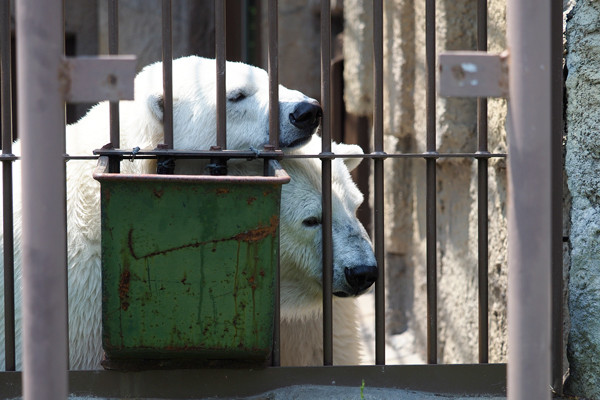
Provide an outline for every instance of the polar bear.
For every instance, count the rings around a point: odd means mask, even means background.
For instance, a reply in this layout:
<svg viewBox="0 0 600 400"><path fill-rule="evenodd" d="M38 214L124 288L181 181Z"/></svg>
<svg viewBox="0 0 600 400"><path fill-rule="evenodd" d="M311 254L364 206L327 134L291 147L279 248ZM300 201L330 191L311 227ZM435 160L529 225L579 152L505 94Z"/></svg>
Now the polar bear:
<svg viewBox="0 0 600 400"><path fill-rule="evenodd" d="M96 163L88 161L70 161L67 167L67 190L69 309L69 333L71 346L70 365L73 369L98 368L101 355L100 246L99 185L91 176ZM216 142L216 109L215 60L191 56L173 60L174 147L180 149L206 150ZM227 148L232 149L247 150L251 147L261 149L269 140L269 92L268 75L264 70L241 63L228 62L226 76L227 118ZM135 100L120 102L120 147L124 149L140 148L153 149L163 141L163 128L162 63L156 63L146 67L135 77ZM307 143L319 125L322 111L317 101L299 92L279 86L280 114L280 147L287 149ZM109 141L109 118L108 103L104 102L94 106L80 121L66 127L67 154L73 155L89 155ZM21 224L20 162L14 164L15 278L16 289L21 287L20 251ZM155 166L151 161L121 162L121 171L131 173L153 173ZM21 290L15 290L17 353L21 354ZM4 343L4 306L0 310L0 343ZM185 173L186 163L180 159L175 173ZM0 351L0 367L4 368L4 345ZM20 144L17 140L13 148L15 154L20 154ZM0 292L4 291L3 274L0 274Z"/></svg>

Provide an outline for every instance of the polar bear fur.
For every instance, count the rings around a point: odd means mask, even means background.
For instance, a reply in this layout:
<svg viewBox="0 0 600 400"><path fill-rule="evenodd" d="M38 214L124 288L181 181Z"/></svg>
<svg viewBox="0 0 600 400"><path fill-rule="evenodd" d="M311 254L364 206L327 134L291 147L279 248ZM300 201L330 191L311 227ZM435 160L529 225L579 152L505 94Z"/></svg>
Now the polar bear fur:
<svg viewBox="0 0 600 400"><path fill-rule="evenodd" d="M71 369L97 369L102 356L101 339L101 303L99 185L91 177L96 162L82 161L70 161L67 167L67 208L70 365ZM174 132L174 148L179 149L206 149L215 142L215 61L196 57L187 57L173 62ZM228 148L235 149L259 148L268 142L268 77L264 71L241 63L227 63L227 132ZM162 67L157 63L145 68L135 79L135 100L120 102L121 127L121 148L154 148L163 141L162 122ZM108 104L102 102L89 111L86 116L66 129L67 153L71 155L87 155L109 141ZM280 145L288 147L302 145L311 137L315 126L297 128L291 122L291 113L298 104L315 102L299 92L280 87ZM286 273L282 277L282 318L286 321L308 321L318 317L318 276L311 276L314 282L306 283L310 295L305 296L300 304L294 305L294 299L288 297L286 288L302 284L302 274L293 274L294 285L286 285ZM17 364L20 368L21 340L21 296L20 241L21 237L20 180L20 169L18 161L14 168L15 287L17 352ZM155 166L151 161L121 162L121 171L128 173L153 173ZM199 164L178 160L176 173L195 172ZM311 161L304 167L299 167L316 183L316 164ZM345 309L350 321L356 321L356 315L349 300ZM308 277L316 273L320 266L312 265L304 267ZM282 248L292 229L284 231L285 224L282 217ZM348 363L358 361L358 352L351 352ZM318 259L317 249L310 253L310 263ZM356 325L351 323L350 336L356 338ZM298 365L309 363L296 357L291 362ZM0 341L4 341L4 324L0 323ZM289 161L290 170L296 170L295 161ZM20 153L18 141L14 147L14 154ZM301 290L297 288L288 293L294 296ZM0 362L4 364L4 353L2 348ZM346 176L347 168L338 168ZM287 198L296 197L287 191ZM288 241L293 243L295 239L290 237ZM0 312L3 321L3 307ZM345 357L340 363L347 363Z"/></svg>

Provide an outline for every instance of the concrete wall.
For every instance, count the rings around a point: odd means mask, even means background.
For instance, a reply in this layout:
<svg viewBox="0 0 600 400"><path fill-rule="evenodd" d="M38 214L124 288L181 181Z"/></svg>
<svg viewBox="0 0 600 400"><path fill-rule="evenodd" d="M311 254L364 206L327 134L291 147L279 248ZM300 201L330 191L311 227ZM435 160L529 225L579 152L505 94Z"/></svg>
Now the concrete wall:
<svg viewBox="0 0 600 400"><path fill-rule="evenodd" d="M439 159L437 180L438 248L439 361L446 363L477 362L477 254L476 163L471 160ZM386 253L388 293L387 299L388 329L393 335L409 330L414 334L418 351L424 356L426 343L425 182L425 164L423 160L386 160ZM425 15L424 2L409 0L384 1L384 110L385 152L425 152ZM490 347L490 362L506 361L506 180L504 160L490 160L489 173L489 203L490 245L489 249ZM346 106L352 112L363 115L370 113L372 85L369 81L371 56L369 10L358 12L350 7L364 6L370 2L358 0L345 0L345 33L344 45L345 63L353 67L345 70ZM476 127L476 105L474 100L437 98L437 151L442 152L473 152L477 150ZM476 41L474 4L469 2L437 1L437 51L475 48ZM491 100L489 104L489 151L506 152L504 125L506 108L504 100ZM489 50L498 53L505 48L504 36L505 14L503 1L489 1Z"/></svg>
<svg viewBox="0 0 600 400"><path fill-rule="evenodd" d="M133 54L137 56L137 66L138 70L151 63L161 60L161 20L162 0L120 0L119 5L119 53L124 54ZM172 2L172 16L173 58L193 54L201 56L214 57L214 6L212 1L203 1L186 0ZM100 53L108 54L108 6L106 1L98 1L98 45Z"/></svg>
<svg viewBox="0 0 600 400"><path fill-rule="evenodd" d="M570 368L570 377L567 383L567 389L570 393L600 400L600 171L600 3L588 0L577 0L567 20L566 31L567 104L566 121L567 125L566 170L569 191L572 197L570 225L571 264L569 290L569 302L571 325L568 349Z"/></svg>

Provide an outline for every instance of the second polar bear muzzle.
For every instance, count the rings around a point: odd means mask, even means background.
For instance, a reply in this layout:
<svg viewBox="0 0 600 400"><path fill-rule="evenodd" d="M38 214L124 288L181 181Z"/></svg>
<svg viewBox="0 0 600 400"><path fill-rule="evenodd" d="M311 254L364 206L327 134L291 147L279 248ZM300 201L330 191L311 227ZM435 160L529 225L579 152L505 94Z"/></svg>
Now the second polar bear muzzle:
<svg viewBox="0 0 600 400"><path fill-rule="evenodd" d="M288 117L290 122L296 129L293 130L292 134L286 137L282 135L280 146L283 148L288 148L297 146L303 144L309 140L317 127L319 126L323 113L321 106L316 100L311 99L309 100L297 103Z"/></svg>
<svg viewBox="0 0 600 400"><path fill-rule="evenodd" d="M359 296L367 291L377 279L378 275L378 270L376 265L361 265L349 268L347 266L344 271L346 282L348 286L347 290L333 292L334 296L342 297Z"/></svg>

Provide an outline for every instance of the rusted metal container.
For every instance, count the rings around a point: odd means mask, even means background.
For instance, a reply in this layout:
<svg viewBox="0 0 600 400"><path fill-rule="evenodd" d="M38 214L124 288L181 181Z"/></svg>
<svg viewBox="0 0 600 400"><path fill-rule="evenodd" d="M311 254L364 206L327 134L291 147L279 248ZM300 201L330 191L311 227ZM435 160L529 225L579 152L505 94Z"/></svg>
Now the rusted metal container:
<svg viewBox="0 0 600 400"><path fill-rule="evenodd" d="M289 181L289 177L276 161L270 161L270 176L193 176L171 175L130 175L107 173L107 157L101 157L94 178L101 182L103 346L106 356L105 368L130 368L179 367L191 364L265 363L269 358L272 346L275 275L277 264L279 217L281 185Z"/></svg>

